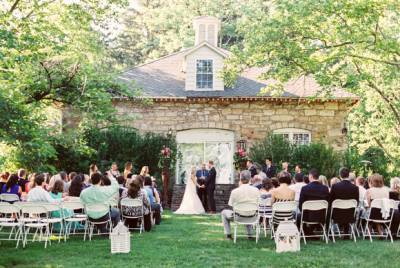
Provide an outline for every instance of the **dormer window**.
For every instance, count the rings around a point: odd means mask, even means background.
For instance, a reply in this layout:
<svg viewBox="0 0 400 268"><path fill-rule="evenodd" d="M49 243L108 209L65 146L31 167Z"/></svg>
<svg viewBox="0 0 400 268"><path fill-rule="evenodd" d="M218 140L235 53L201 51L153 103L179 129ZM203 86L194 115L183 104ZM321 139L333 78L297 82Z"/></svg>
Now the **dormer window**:
<svg viewBox="0 0 400 268"><path fill-rule="evenodd" d="M197 89L212 89L213 87L213 60L197 60L196 63L196 85Z"/></svg>

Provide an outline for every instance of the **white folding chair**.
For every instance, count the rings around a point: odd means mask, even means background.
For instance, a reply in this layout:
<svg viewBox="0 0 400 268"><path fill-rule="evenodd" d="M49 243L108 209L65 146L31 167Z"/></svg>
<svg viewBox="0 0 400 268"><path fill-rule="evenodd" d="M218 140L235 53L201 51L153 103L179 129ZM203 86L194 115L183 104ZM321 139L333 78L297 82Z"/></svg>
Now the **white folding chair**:
<svg viewBox="0 0 400 268"><path fill-rule="evenodd" d="M85 211L87 215L91 213L97 213L107 211L107 215L104 220L92 220L88 215L87 219L87 224L85 229L84 240L85 242L87 231L88 233L89 239L91 242L95 226L98 230L97 235L102 235L107 234L110 238L112 226L110 210L110 205L108 204L86 204L85 207ZM102 233L98 227L102 225L105 225L105 228L108 230L107 233Z"/></svg>
<svg viewBox="0 0 400 268"><path fill-rule="evenodd" d="M76 227L79 223L84 225L84 229L86 229L87 216L84 212L84 204L78 199L71 201L70 199L67 201L62 202L61 206L63 210L63 216L65 224L65 228L66 230L64 234L64 241L66 241L66 238L70 236L72 227L73 225L73 233L71 234L77 234L76 231ZM65 212L69 210L73 212L71 215L67 215ZM83 213L76 213L76 211L80 211Z"/></svg>
<svg viewBox="0 0 400 268"><path fill-rule="evenodd" d="M133 199L129 198L123 198L120 203L121 205L121 215L122 221L125 221L125 219L136 219L141 222L139 228L128 228L131 229L138 229L141 234L144 229L144 208L142 199L138 198ZM131 211L132 213L127 214L126 211Z"/></svg>
<svg viewBox="0 0 400 268"><path fill-rule="evenodd" d="M271 239L273 239L275 234L275 227L278 226L281 221L289 220L295 221L294 216L294 212L296 211L297 207L297 202L295 201L284 201L280 202L275 202L272 206L272 214L270 219L271 235Z"/></svg>
<svg viewBox="0 0 400 268"><path fill-rule="evenodd" d="M342 235L347 236L353 237L354 242L356 242L356 234L355 234L357 218L356 214L357 212L357 200L353 199L349 200L337 199L332 202L330 216L330 227L329 225L330 235L332 239L335 244L335 236L341 237ZM347 224L350 228L350 233L341 233L338 224L334 221L335 216L333 212L338 210L350 210L353 215L353 217L347 222L342 224ZM338 234L336 235L335 230L335 226L337 227L336 230L338 230Z"/></svg>
<svg viewBox="0 0 400 268"><path fill-rule="evenodd" d="M26 203L21 205L21 219L23 226L24 237L23 242L23 247L25 247L28 241L28 236L31 229L35 229L35 233L34 233L31 241L34 242L39 231L39 237L38 241L42 241L44 238L45 244L45 248L47 248L47 241L51 246L50 233L50 229L48 219L48 213L47 209L43 206L37 203Z"/></svg>
<svg viewBox="0 0 400 268"><path fill-rule="evenodd" d="M272 209L271 198L259 198L258 208L259 216L262 221L264 233L265 237L267 237L267 229L268 231L267 224L270 229L269 223L272 216Z"/></svg>
<svg viewBox="0 0 400 268"><path fill-rule="evenodd" d="M368 214L365 218L365 226L363 232L363 239L364 237L364 240L367 235L372 243L373 240L372 237L385 237L387 240L388 236L393 244L393 239L390 228L391 225L396 204L394 200L386 199L374 199L371 203L370 210ZM390 214L385 217L381 216L380 218L371 218L371 211L372 209L376 209L380 211L384 208L384 203L385 203L389 204L390 210ZM380 234L373 233L370 227L371 222L372 223L379 224L383 226L386 233Z"/></svg>
<svg viewBox="0 0 400 268"><path fill-rule="evenodd" d="M19 207L16 206L11 204L5 203L0 203L0 231L4 228L10 228L12 229L8 232L4 232L2 231L0 234L8 234L8 238L5 238L1 237L0 240L9 240L7 241L13 240L17 241L16 248L18 248L20 240L22 240L23 231L21 222L19 221L20 215L20 211ZM15 235L14 233L15 230Z"/></svg>
<svg viewBox="0 0 400 268"><path fill-rule="evenodd" d="M19 196L15 194L3 193L4 194L0 194L0 201L5 202L11 203L15 202L20 201L20 200Z"/></svg>
<svg viewBox="0 0 400 268"><path fill-rule="evenodd" d="M255 229L256 233L256 243L258 243L259 236L260 230L259 220L258 209L258 204L256 201L254 204L236 205L233 209L233 214L234 236L234 243L236 243L237 237L240 236L245 236L243 235L239 235L237 234L237 230L239 226L250 226Z"/></svg>
<svg viewBox="0 0 400 268"><path fill-rule="evenodd" d="M303 240L306 245L306 237L321 237L326 240L324 241L328 244L328 238L326 232L326 219L329 203L325 200L314 200L310 201L303 202L302 209L300 225L300 235L303 239ZM324 220L322 223L317 221L306 221L303 219L304 213L305 212L311 213L317 211L321 211L319 210L324 210ZM320 234L308 235L306 236L304 232L304 224L313 225L317 225L321 226L322 230L322 234L318 235Z"/></svg>
<svg viewBox="0 0 400 268"><path fill-rule="evenodd" d="M41 220L41 221L49 224L50 228L50 238L53 234L54 226L54 224L59 224L60 229L59 232L58 238L58 242L60 242L62 235L63 237L63 232L65 232L64 226L63 213L61 206L57 203L40 203L40 205L46 208L49 214L48 218L44 219ZM58 213L59 216L53 216L52 214ZM65 240L65 236L64 234L64 238Z"/></svg>

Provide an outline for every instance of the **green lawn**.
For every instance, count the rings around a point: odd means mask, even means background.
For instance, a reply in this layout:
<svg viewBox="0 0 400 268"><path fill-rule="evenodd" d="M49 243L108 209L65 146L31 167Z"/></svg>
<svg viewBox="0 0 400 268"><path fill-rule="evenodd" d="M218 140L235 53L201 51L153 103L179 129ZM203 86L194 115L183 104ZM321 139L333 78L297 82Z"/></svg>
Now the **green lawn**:
<svg viewBox="0 0 400 268"><path fill-rule="evenodd" d="M45 250L42 243L28 244L26 249L14 249L14 243L4 242L0 245L0 267L134 267L361 267L400 267L400 242L396 241L392 244L386 241L375 241L371 243L367 241L360 241L356 243L349 241L340 241L335 244L331 243L327 245L322 242L316 241L311 242L306 246L302 245L301 253L276 254L274 243L269 239L262 238L257 245L253 242L243 238L239 239L236 245L224 239L222 227L219 216L175 216L167 212L161 225L149 233L139 234L135 232L132 236L131 245L132 250L130 254L110 255L110 241L102 238L84 242L78 237L71 239L66 243L54 244Z"/></svg>

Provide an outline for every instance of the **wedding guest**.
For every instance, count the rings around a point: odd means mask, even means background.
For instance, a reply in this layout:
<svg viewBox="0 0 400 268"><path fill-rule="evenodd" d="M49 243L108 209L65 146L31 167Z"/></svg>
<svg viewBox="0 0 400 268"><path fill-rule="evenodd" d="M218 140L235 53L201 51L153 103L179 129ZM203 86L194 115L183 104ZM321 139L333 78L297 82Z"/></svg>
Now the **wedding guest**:
<svg viewBox="0 0 400 268"><path fill-rule="evenodd" d="M0 179L0 192L3 186L4 185L6 184L10 175L9 172L5 172L1 174Z"/></svg>
<svg viewBox="0 0 400 268"><path fill-rule="evenodd" d="M60 180L62 180L60 174L56 174L56 175L49 177L51 178L47 181L46 182L47 186L46 184L46 189L47 191L51 191L54 185L55 181Z"/></svg>
<svg viewBox="0 0 400 268"><path fill-rule="evenodd" d="M299 209L301 213L304 202L312 200L324 200L329 201L329 190L327 186L321 184L318 180L319 176L319 172L314 168L309 171L309 176L308 176L310 183L302 188L300 193L299 204ZM310 222L322 222L326 221L325 216L326 211L322 210L316 211L305 211L303 215L303 220ZM306 234L313 234L313 230L315 226L306 226L304 230L305 230Z"/></svg>
<svg viewBox="0 0 400 268"><path fill-rule="evenodd" d="M257 174L251 179L251 184L252 186L258 188L256 189L260 190L262 186L262 181L263 181L261 177L261 175Z"/></svg>
<svg viewBox="0 0 400 268"><path fill-rule="evenodd" d="M45 189L46 184L45 181L45 174L37 174L34 179L35 187L31 189L30 190L27 196L27 201L30 202L42 202L53 203L58 201L54 199L50 196L50 194Z"/></svg>
<svg viewBox="0 0 400 268"><path fill-rule="evenodd" d="M308 175L304 175L304 183L308 185L310 182Z"/></svg>
<svg viewBox="0 0 400 268"><path fill-rule="evenodd" d="M278 174L279 186L271 191L272 199L271 198L272 203L283 201L294 201L295 199L295 191L289 188L289 186L291 182L291 177L290 173L283 171L282 171Z"/></svg>
<svg viewBox="0 0 400 268"><path fill-rule="evenodd" d="M61 178L61 179L63 182L63 191L66 192L67 192L66 189L68 189L69 185L69 178L68 174L64 171L61 171L59 174Z"/></svg>
<svg viewBox="0 0 400 268"><path fill-rule="evenodd" d="M153 188L152 187L152 182L151 177L147 176L145 177L144 178L144 189L147 193L147 197L148 196L155 221L156 225L159 225L161 221L161 215L160 208L160 204L157 204L156 199L155 192Z"/></svg>
<svg viewBox="0 0 400 268"><path fill-rule="evenodd" d="M349 178L350 182L353 182L351 183L355 184L355 181L357 177L355 173L354 172L350 172L349 174Z"/></svg>
<svg viewBox="0 0 400 268"><path fill-rule="evenodd" d="M364 186L365 185L365 181L364 177L360 177L362 176L356 178L355 185L358 187L359 191L359 203L361 207L363 207L365 206L366 198L366 190Z"/></svg>
<svg viewBox="0 0 400 268"><path fill-rule="evenodd" d="M265 166L263 167L263 171L269 179L275 176L276 174L276 166L272 163L272 159L271 157L267 157L267 159L265 161Z"/></svg>
<svg viewBox="0 0 400 268"><path fill-rule="evenodd" d="M391 200L392 199L398 201L400 200L400 179L399 177L395 177L390 180L390 190L389 195Z"/></svg>
<svg viewBox="0 0 400 268"><path fill-rule="evenodd" d="M144 177L149 176L150 176L149 171L149 167L147 166L143 166L141 170L140 175Z"/></svg>
<svg viewBox="0 0 400 268"><path fill-rule="evenodd" d="M122 198L137 199L139 198L143 202L144 222L144 227L145 231L149 232L151 230L152 226L150 211L151 206L149 201L147 197L147 194L141 191L141 182L137 179L133 179L129 184L127 190L123 191ZM136 216L141 214L141 211L138 211L137 208L129 207L122 207L122 211L123 215L132 216ZM127 218L124 223L130 228L136 228L138 220L136 219L131 219Z"/></svg>
<svg viewBox="0 0 400 268"><path fill-rule="evenodd" d="M160 207L161 213L163 210L163 209L161 205L161 201L160 194L157 188L156 178L152 177L151 176L152 183L152 187L155 195L156 203L160 205Z"/></svg>
<svg viewBox="0 0 400 268"><path fill-rule="evenodd" d="M332 186L335 185L337 183L341 182L341 179L337 178L338 177L333 177L330 181L330 187L334 187Z"/></svg>
<svg viewBox="0 0 400 268"><path fill-rule="evenodd" d="M118 166L116 162L113 162L111 166L111 168L108 172L109 177L110 176L112 176L116 179L121 175L118 169Z"/></svg>
<svg viewBox="0 0 400 268"><path fill-rule="evenodd" d="M81 193L84 188L84 184L83 183L84 179L84 175L83 174L79 174L74 177L71 182L68 193L70 197L71 196L74 197L79 197Z"/></svg>
<svg viewBox="0 0 400 268"><path fill-rule="evenodd" d="M64 184L62 180L56 180L53 186L51 191L50 192L50 196L54 199L62 199L64 196L64 188L63 190Z"/></svg>
<svg viewBox="0 0 400 268"><path fill-rule="evenodd" d="M242 206L245 205L253 207L256 209L258 208L258 199L260 195L260 191L256 188L249 185L250 180L251 178L251 174L249 170L245 170L240 173L239 187L233 190L231 193L228 204L230 207L234 208L238 205ZM224 227L224 232L227 239L232 239L230 223L233 219L233 209L225 209L221 212L221 216ZM248 224L247 229L247 234L249 239L251 239L252 231L252 226ZM250 215L241 215L245 217Z"/></svg>
<svg viewBox="0 0 400 268"><path fill-rule="evenodd" d="M124 173L123 174L126 179L128 177L126 176L130 173L132 173L132 169L133 167L132 162L126 162L125 165Z"/></svg>
<svg viewBox="0 0 400 268"><path fill-rule="evenodd" d="M260 190L260 198L267 199L267 198L271 198L271 190L275 189L274 188L273 183L272 185L272 180L269 178L265 178L262 183L262 186Z"/></svg>
<svg viewBox="0 0 400 268"><path fill-rule="evenodd" d="M279 186L279 182L278 178L274 177L272 178L271 179L272 183L274 187L274 188L278 188Z"/></svg>
<svg viewBox="0 0 400 268"><path fill-rule="evenodd" d="M295 201L297 201L298 203L299 199L301 190L306 184L305 182L304 184L304 175L301 173L296 173L294 177L295 183L290 185L289 188L295 192Z"/></svg>
<svg viewBox="0 0 400 268"><path fill-rule="evenodd" d="M383 176L379 174L375 173L368 177L368 180L369 188L366 193L368 207L371 207L371 204L374 199L381 199L385 198L389 199L389 188L385 187L384 184ZM380 209L374 208L370 210L370 218L377 219L381 219L382 215ZM376 228L379 235L382 235L383 233L381 224L376 224Z"/></svg>
<svg viewBox="0 0 400 268"><path fill-rule="evenodd" d="M257 175L257 171L256 166L255 166L253 161L251 160L247 160L246 165L248 170L250 171L252 179L255 175Z"/></svg>
<svg viewBox="0 0 400 268"><path fill-rule="evenodd" d="M283 162L282 165L282 171L284 171L288 173L290 173L289 170L289 163L287 162Z"/></svg>
<svg viewBox="0 0 400 268"><path fill-rule="evenodd" d="M19 169L17 173L19 178L19 179L18 183L22 190L22 192L26 192L25 185L30 182L28 181L30 180L26 179L26 170L22 169Z"/></svg>
<svg viewBox="0 0 400 268"><path fill-rule="evenodd" d="M89 168L89 177L90 177L95 173L100 173L96 164L91 164Z"/></svg>
<svg viewBox="0 0 400 268"><path fill-rule="evenodd" d="M1 191L2 194L13 194L18 195L19 198L21 198L22 190L18 183L19 179L18 175L17 174L13 174L11 175L10 175L7 182L2 186Z"/></svg>
<svg viewBox="0 0 400 268"><path fill-rule="evenodd" d="M31 189L35 187L35 184L34 179L36 175L36 173L33 173L29 175L28 178L29 184L28 182L25 186L25 193L28 193L30 190Z"/></svg>
<svg viewBox="0 0 400 268"><path fill-rule="evenodd" d="M121 175L116 178L119 185L119 196L123 197L122 196L122 194L126 188L125 185L126 185L126 181L124 177L124 176Z"/></svg>
<svg viewBox="0 0 400 268"><path fill-rule="evenodd" d="M329 189L329 184L327 179L326 176L322 175L320 175L318 179L319 182L323 185L327 186Z"/></svg>
<svg viewBox="0 0 400 268"><path fill-rule="evenodd" d="M101 178L101 186L109 186L111 185L111 181L109 177L105 175L102 175Z"/></svg>
<svg viewBox="0 0 400 268"><path fill-rule="evenodd" d="M68 182L65 184L64 182L64 192L67 193L69 192L69 188L73 179L77 176L77 173L75 172L70 172L68 175Z"/></svg>
<svg viewBox="0 0 400 268"><path fill-rule="evenodd" d="M117 182L113 177L111 180L111 186L101 186L101 180L102 176L98 173L93 173L91 177L92 186L83 190L80 195L80 199L83 204L109 204L110 199L118 192L119 186ZM109 210L99 211L88 211L86 212L88 216L91 221L104 221L108 219L110 212L112 222L114 226L118 223L120 216L119 210L113 207ZM105 232L104 227L102 227L102 231Z"/></svg>

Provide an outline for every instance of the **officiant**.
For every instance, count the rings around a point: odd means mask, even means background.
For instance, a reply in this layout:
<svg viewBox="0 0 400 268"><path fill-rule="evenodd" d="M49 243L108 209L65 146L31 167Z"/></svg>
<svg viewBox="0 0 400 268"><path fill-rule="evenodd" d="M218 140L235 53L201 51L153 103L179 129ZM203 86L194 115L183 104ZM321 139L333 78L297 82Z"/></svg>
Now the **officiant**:
<svg viewBox="0 0 400 268"><path fill-rule="evenodd" d="M207 208L207 194L205 186L205 180L209 174L209 172L206 168L206 164L204 163L203 163L200 169L196 171L196 176L198 185L200 185L200 187L197 187L197 193L202 203L204 208Z"/></svg>

